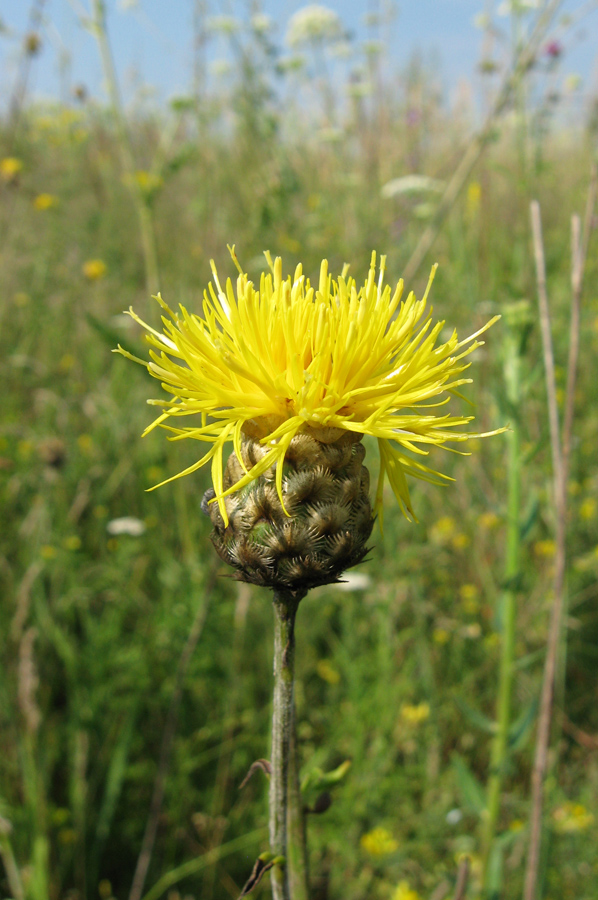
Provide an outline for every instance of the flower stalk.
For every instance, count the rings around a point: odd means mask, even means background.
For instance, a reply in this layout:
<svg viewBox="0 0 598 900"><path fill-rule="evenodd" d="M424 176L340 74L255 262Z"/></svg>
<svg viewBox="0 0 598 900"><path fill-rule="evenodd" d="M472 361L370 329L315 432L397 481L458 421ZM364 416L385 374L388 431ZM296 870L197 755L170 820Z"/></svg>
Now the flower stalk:
<svg viewBox="0 0 598 900"><path fill-rule="evenodd" d="M290 900L288 836L290 755L294 710L295 617L300 600L305 593L275 590L273 602L274 610L274 677L271 766L269 805L269 831L271 852L279 862L272 868L272 884L273 900Z"/></svg>

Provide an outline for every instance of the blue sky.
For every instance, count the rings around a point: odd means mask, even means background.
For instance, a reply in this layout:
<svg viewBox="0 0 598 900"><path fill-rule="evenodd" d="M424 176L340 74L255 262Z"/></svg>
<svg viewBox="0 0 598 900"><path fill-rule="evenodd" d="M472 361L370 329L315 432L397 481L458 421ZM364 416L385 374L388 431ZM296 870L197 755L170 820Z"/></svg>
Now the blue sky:
<svg viewBox="0 0 598 900"><path fill-rule="evenodd" d="M192 0L138 0L136 5L130 0L107 0L108 24L118 72L126 94L131 94L134 84L151 85L159 101L188 92L191 76L192 54ZM480 58L481 32L474 24L475 17L487 9L495 9L501 4L488 0L403 0L397 7L397 16L385 36L392 64L401 67L417 49L440 64L443 82L448 98L462 79L471 79ZM75 10L89 8L90 0L46 0L43 51L34 61L30 85L35 96L60 97L60 60L70 59L62 85L85 84L92 96L102 97L100 64L95 42L81 25ZM595 8L567 38L563 73L578 73L583 77L585 91L598 89L598 14ZM3 97L8 96L14 80L22 34L26 31L30 0L0 0L0 16L7 32L0 38L0 81ZM386 0L325 0L325 5L337 11L357 42L367 36L363 18L371 9L384 7ZM295 11L306 5L298 0L264 0L261 9L273 19L275 42L282 46L287 23ZM208 5L211 14L218 15L246 7L247 3L230 0L212 0ZM578 0L567 0L563 8L573 13L586 5ZM223 53L216 41L209 52L212 60ZM496 16L496 24L508 31L508 19Z"/></svg>

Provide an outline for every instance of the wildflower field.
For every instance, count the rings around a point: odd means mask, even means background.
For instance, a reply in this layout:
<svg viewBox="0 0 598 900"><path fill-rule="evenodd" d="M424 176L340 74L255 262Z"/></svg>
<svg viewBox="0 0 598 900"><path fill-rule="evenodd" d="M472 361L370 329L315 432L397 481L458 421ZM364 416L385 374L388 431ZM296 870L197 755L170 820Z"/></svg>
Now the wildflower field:
<svg viewBox="0 0 598 900"><path fill-rule="evenodd" d="M598 900L598 289L596 185L598 95L567 74L568 27L553 3L511 5L516 39L503 41L485 20L480 67L471 77L481 105L475 108L468 92L448 102L435 69L416 57L398 71L388 58L383 21L371 17L372 40L352 43L334 14L297 18L286 42L260 13L199 18L203 39L229 42L228 66L196 71L191 90L162 109L141 98L123 105L113 70L103 3L93 2L90 15L109 90L109 101L78 88L61 103L39 103L27 94L27 74L44 50L44 23L22 36L22 60L0 126L0 336L4 378L0 422L0 897L16 900L222 900L239 897L258 856L267 849L267 773L251 765L268 757L272 671L272 609L268 589L235 581L210 542L212 523L200 507L211 482L209 466L148 492L197 461L206 445L142 433L154 419L161 384L112 350L148 360L143 331L126 309L161 331L157 291L170 308L200 315L214 260L222 283L238 278L228 244L255 285L269 266L263 251L282 257L283 278L299 265L315 285L323 258L336 279L347 262L359 287L366 281L373 251L386 256L386 282L423 296L432 264L439 264L428 299L444 345L456 327L461 341L501 316L481 338L449 413L475 419L461 428L493 437L433 448L424 463L455 480L440 485L409 479L411 517L386 483L367 558L335 585L316 587L303 599L297 615L297 753L307 815L311 900L428 900L523 897L533 826L533 784L542 786L534 896L541 900ZM547 652L555 661L545 766L538 768L537 747ZM551 373L538 303L539 250L543 249L554 363ZM380 465L376 441L368 432L363 440L374 496ZM572 385L570 320L580 297L579 357ZM557 569L565 560L563 607L550 642ZM555 411L564 441L570 428L570 453L554 444ZM539 203L543 238L530 220L530 202ZM271 896L267 873L250 896ZM560 498L554 464L567 479Z"/></svg>

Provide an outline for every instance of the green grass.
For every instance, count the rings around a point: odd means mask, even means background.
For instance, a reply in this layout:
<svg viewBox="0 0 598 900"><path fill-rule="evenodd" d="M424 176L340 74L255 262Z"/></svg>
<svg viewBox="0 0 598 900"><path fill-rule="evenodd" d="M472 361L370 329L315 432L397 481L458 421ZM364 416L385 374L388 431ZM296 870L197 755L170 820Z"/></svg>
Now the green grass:
<svg viewBox="0 0 598 900"><path fill-rule="evenodd" d="M130 305L151 318L134 208L120 174L114 135L105 112L92 106L76 116L28 109L14 144L6 128L0 146L25 164L17 180L0 186L2 415L0 422L0 648L0 814L12 824L10 839L27 898L127 898L147 818L178 663L198 607L208 604L203 632L186 674L163 808L146 888L215 847L239 840L244 847L186 876L169 890L206 900L237 896L266 840L266 783L259 771L242 792L237 788L253 761L268 754L272 619L268 593L228 580L209 543L209 521L199 512L207 471L147 494L146 488L194 461L194 448L139 435L153 417L144 400L160 393L145 372L109 352L117 343L144 355L139 330L120 314ZM457 480L446 488L414 485L413 499L420 523L408 524L387 496L384 535L375 532L370 560L359 568L373 579L364 592L317 589L303 602L298 615L298 726L304 773L353 761L325 815L309 817L315 898L387 900L402 880L427 899L444 879L451 890L460 851L479 855L480 811L488 770L499 658L506 513L506 439L481 441L469 459L437 451L433 461ZM314 140L307 129L286 137L284 124L240 104L230 137L214 114L201 122L183 110L162 172L163 184L151 200L164 299L198 310L212 257L233 275L225 243L235 243L240 260L255 276L263 249L281 254L288 271L301 259L312 276L325 255L336 270L347 260L359 281L374 249L388 254L389 279L398 278L423 228L415 202L381 199L381 184L412 171L446 179L459 159L461 125L432 103L418 124L406 125L404 98L380 133L349 119L344 140L331 146ZM521 896L535 705L539 692L551 583L550 455L527 208L531 195L542 203L557 362L562 376L567 351L569 217L585 203L592 148L591 132L543 138L541 160L523 185L507 125L474 174L476 185L454 207L428 260L441 263L431 296L436 314L468 333L511 302L528 299L534 322L522 358L524 396L520 427L523 453L522 565L517 582L516 661L513 721L519 724L504 781L497 833L503 860L501 898ZM595 255L590 254L583 311L581 360L571 480L570 570L566 665L557 693L554 756L547 788L542 880L544 898L598 899L597 822L564 832L556 821L567 800L598 809L597 757L569 724L596 734L598 510L596 379L598 326ZM501 369L508 327L504 319L486 335L486 347L472 366L476 427L488 430L510 421ZM140 169L149 167L166 124L157 116L131 124ZM359 839L379 825L391 832L398 849L379 858L367 853ZM137 516L147 527L142 536L109 536L105 525L120 516ZM106 262L106 277L90 283L81 270L89 258ZM45 191L59 198L55 209L35 210L33 198ZM403 706L428 703L430 716L414 724ZM367 444L370 473L377 470L375 446ZM2 897L12 892L0 868ZM414 286L420 293L428 273L421 271Z"/></svg>

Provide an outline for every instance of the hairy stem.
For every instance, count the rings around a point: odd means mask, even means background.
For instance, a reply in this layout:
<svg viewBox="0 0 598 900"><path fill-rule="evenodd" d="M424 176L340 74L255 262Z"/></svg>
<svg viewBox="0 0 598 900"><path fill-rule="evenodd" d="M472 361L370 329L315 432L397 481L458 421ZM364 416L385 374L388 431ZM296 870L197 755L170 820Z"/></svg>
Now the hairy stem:
<svg viewBox="0 0 598 900"><path fill-rule="evenodd" d="M295 618L300 597L291 591L274 590L275 625L274 630L274 678L271 767L269 807L269 827L271 853L280 861L272 870L272 886L273 900L291 900L288 867L288 842L289 784L291 735L293 723L294 693Z"/></svg>

